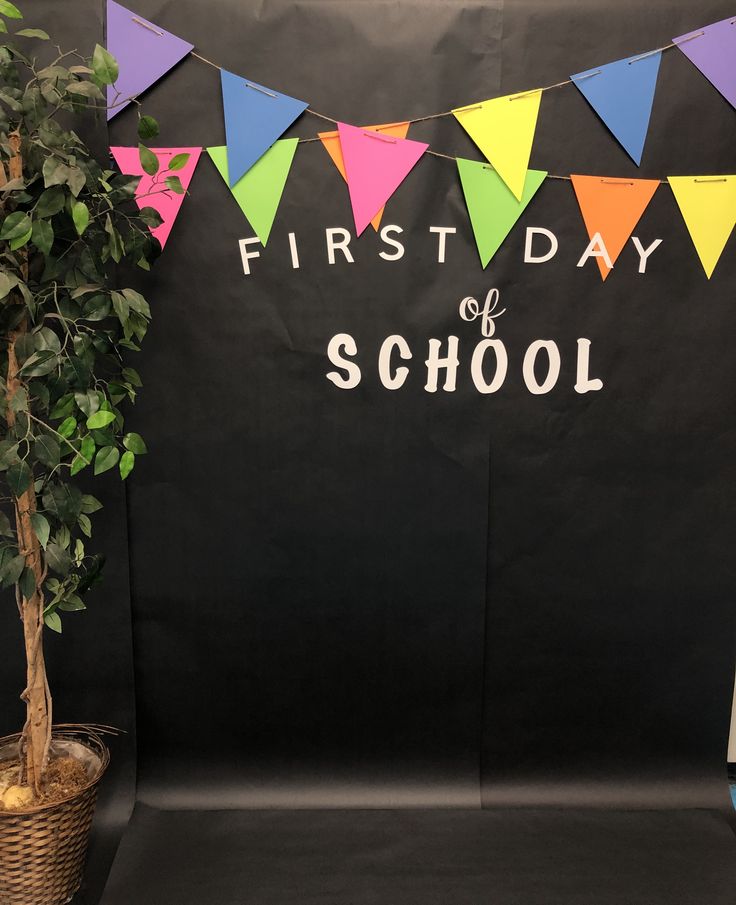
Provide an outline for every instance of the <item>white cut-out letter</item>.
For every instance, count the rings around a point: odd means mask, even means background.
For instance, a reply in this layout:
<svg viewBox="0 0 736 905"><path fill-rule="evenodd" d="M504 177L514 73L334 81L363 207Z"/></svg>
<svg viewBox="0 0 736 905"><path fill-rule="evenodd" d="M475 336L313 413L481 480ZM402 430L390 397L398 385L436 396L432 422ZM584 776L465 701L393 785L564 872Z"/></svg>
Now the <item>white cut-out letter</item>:
<svg viewBox="0 0 736 905"><path fill-rule="evenodd" d="M353 356L357 354L357 346L353 337L348 334L341 333L333 336L328 345L327 354L331 363L347 372L346 376L337 372L328 372L326 376L336 387L343 389L352 389L360 383L361 377L361 371L356 363L343 357L342 350L348 355Z"/></svg>
<svg viewBox="0 0 736 905"><path fill-rule="evenodd" d="M550 392L558 380L561 364L559 349L554 341L537 340L530 345L523 360L523 377L529 392L535 395L541 395ZM546 352L548 359L548 373L542 384L538 383L535 376L535 364L538 354L543 348Z"/></svg>
<svg viewBox="0 0 736 905"><path fill-rule="evenodd" d="M429 356L425 363L427 367L427 382L425 386L425 390L432 393L437 391L438 373L440 369L446 369L446 374L443 389L448 392L455 392L457 370L459 362L458 357L458 336L448 336L448 353L444 358L440 358L441 341L437 339L429 339Z"/></svg>
<svg viewBox="0 0 736 905"><path fill-rule="evenodd" d="M399 357L404 361L412 359L412 354L406 341L401 335L391 335L384 340L379 351L378 367L380 380L384 387L389 390L399 390L403 385L409 372L409 368L404 366L398 367L392 375L391 358L394 348L398 349Z"/></svg>

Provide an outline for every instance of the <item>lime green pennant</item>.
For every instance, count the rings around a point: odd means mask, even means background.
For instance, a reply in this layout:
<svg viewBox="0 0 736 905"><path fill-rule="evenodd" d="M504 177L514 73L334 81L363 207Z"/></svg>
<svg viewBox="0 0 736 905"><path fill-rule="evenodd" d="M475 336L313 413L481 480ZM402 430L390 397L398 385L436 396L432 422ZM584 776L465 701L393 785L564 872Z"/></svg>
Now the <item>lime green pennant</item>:
<svg viewBox="0 0 736 905"><path fill-rule="evenodd" d="M297 146L297 138L276 141L271 147L230 189L235 199L263 245L267 243ZM226 146L208 147L207 151L225 182L229 185L228 178L227 150Z"/></svg>
<svg viewBox="0 0 736 905"><path fill-rule="evenodd" d="M482 162L458 158L457 165L470 219L482 266L485 268L505 239L508 234L547 176L545 171L527 170L522 193L519 201L496 171L487 164Z"/></svg>

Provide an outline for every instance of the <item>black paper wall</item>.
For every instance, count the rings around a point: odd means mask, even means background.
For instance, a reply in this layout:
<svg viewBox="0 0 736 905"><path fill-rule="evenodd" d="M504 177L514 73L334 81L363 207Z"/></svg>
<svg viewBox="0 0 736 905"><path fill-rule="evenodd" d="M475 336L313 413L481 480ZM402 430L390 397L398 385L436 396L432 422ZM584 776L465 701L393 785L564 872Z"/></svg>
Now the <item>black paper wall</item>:
<svg viewBox="0 0 736 905"><path fill-rule="evenodd" d="M244 276L237 240L252 233L208 158L203 157L170 243L148 289L158 314L142 361L147 383L137 414L153 453L131 479L131 535L143 799L151 803L477 803L481 784L485 803L580 798L694 800L709 776L721 803L733 645L729 541L734 515L728 403L734 384L731 246L710 283L705 280L668 186L661 187L636 232L644 243L664 239L642 275L631 242L604 285L593 262L575 267L587 241L573 192L566 182L548 181L486 272L480 269L453 164L426 157L392 198L382 224L398 224L406 252L397 262L378 256L393 250L371 231L350 245L354 263L327 254L325 229L352 226L345 187L319 142L300 146L270 240ZM555 82L570 72L668 43L670 36L727 14L722 3L693 11L684 4L480 4L270 3L254 8L222 2L218 17L194 4L146 4L139 12L194 40L203 55L242 75L309 99L316 110L351 121L380 122L423 115L490 95ZM545 94L531 164L557 173L586 172L625 176L729 171L734 112L680 53L664 56L645 158L639 173L572 86ZM162 122L164 144L224 143L218 73L190 58L147 94L145 108ZM457 315L463 296L483 297L496 286L507 312L494 323L511 361L500 392L481 397L470 379L470 357L481 330ZM561 377L549 395L531 395L522 381L521 362L530 342L553 338L562 353ZM458 335L461 359L455 392L425 392L428 339ZM363 380L355 390L339 390L328 379L327 342L338 332L355 337ZM377 350L388 334L404 335L414 355L405 387L390 393L377 378ZM452 118L413 125L410 135L449 153L479 156ZM559 253L545 265L522 263L526 225L548 228L559 238ZM601 392L575 393L576 339L591 340L591 374L604 382ZM129 110L112 121L112 142L130 142L136 113ZM305 114L289 135L311 136L326 124ZM433 226L454 227L441 264ZM293 270L287 234L294 233L301 267Z"/></svg>

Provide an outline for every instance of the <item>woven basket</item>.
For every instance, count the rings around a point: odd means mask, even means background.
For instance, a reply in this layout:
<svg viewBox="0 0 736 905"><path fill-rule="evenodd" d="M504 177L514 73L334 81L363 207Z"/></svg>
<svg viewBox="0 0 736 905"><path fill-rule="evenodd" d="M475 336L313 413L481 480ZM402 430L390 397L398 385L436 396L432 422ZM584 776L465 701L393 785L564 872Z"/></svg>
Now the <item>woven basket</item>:
<svg viewBox="0 0 736 905"><path fill-rule="evenodd" d="M109 763L109 752L98 734L90 727L54 730L52 750L56 753L73 755L85 763L89 779L87 786L66 800L13 812L0 811L0 905L61 905L70 901L81 885L86 857L89 834L96 801L98 784ZM18 735L0 739L0 762L17 758Z"/></svg>

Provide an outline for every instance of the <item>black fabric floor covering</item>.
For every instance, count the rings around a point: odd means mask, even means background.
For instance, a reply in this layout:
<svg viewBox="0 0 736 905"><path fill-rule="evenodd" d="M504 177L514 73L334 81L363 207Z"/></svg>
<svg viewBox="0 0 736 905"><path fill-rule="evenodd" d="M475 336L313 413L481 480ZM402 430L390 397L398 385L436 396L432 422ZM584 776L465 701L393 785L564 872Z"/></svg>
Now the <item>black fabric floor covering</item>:
<svg viewBox="0 0 736 905"><path fill-rule="evenodd" d="M387 905L667 905L733 905L736 885L733 831L723 813L703 810L671 811L620 811L563 809L461 810L163 811L139 804L120 848L102 901L103 905Z"/></svg>

